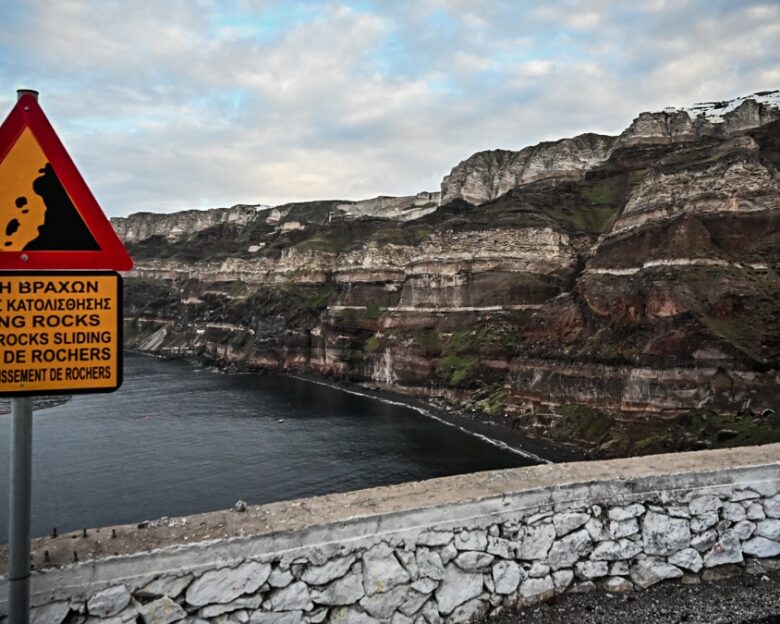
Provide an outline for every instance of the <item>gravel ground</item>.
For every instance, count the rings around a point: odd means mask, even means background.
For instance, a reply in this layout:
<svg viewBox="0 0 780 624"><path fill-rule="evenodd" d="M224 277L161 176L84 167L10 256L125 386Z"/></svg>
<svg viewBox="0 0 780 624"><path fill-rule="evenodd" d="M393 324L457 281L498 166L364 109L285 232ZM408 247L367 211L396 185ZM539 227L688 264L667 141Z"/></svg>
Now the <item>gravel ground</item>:
<svg viewBox="0 0 780 624"><path fill-rule="evenodd" d="M767 576L746 576L697 585L685 585L677 583L665 583L644 591L621 595L610 595L599 591L586 594L567 594L550 603L506 613L483 622L494 624L618 624L780 624L780 572L773 572Z"/></svg>

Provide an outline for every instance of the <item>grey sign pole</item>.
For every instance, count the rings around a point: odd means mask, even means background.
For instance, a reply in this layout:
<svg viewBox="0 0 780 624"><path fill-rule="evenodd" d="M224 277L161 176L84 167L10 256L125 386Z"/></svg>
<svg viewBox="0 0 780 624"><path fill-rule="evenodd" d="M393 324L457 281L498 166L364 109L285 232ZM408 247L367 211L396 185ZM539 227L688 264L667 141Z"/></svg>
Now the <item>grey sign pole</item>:
<svg viewBox="0 0 780 624"><path fill-rule="evenodd" d="M9 535L9 624L28 624L30 617L30 557L31 523L32 439L32 399L28 397L12 399L11 453Z"/></svg>
<svg viewBox="0 0 780 624"><path fill-rule="evenodd" d="M9 517L9 568L8 572L9 594L9 624L28 624L30 619L30 563L31 517L32 445L32 399L28 397L12 399L11 451ZM37 97L38 93L32 90L21 89L16 92L18 98L30 93Z"/></svg>

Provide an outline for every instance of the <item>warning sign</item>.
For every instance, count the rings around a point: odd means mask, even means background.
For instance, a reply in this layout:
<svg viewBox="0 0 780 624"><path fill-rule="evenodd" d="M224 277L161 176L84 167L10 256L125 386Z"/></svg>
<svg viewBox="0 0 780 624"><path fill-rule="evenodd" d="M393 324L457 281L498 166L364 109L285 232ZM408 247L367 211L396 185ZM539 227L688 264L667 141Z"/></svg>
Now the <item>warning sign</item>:
<svg viewBox="0 0 780 624"><path fill-rule="evenodd" d="M0 272L0 394L16 395L110 391L118 388L122 382L121 278L117 273L37 272L27 274Z"/></svg>
<svg viewBox="0 0 780 624"><path fill-rule="evenodd" d="M133 262L49 122L32 93L23 93L7 118L0 126L0 269L37 270L61 269L130 270Z"/></svg>

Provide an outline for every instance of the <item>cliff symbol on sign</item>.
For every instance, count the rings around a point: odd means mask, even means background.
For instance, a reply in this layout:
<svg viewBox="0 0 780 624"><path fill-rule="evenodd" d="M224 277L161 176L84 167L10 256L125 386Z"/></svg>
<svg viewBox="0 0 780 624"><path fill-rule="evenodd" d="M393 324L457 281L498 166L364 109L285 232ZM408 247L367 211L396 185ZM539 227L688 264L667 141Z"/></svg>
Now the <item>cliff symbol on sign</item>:
<svg viewBox="0 0 780 624"><path fill-rule="evenodd" d="M61 184L55 172L29 129L25 128L13 148L0 165L0 251L37 250L99 250L98 246Z"/></svg>
<svg viewBox="0 0 780 624"><path fill-rule="evenodd" d="M99 269L130 270L133 262L94 198L38 104L35 93L21 93L18 102L0 128L0 269Z"/></svg>

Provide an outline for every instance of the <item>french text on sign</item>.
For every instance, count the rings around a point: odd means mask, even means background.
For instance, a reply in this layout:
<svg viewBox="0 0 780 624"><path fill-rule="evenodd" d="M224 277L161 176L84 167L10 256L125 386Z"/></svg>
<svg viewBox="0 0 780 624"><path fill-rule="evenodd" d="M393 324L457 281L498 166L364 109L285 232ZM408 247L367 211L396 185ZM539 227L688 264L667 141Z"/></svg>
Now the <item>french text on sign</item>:
<svg viewBox="0 0 780 624"><path fill-rule="evenodd" d="M15 272L0 272L0 395L48 394L114 390L122 384L121 277L113 272L88 273L76 272L19 273Z"/></svg>

